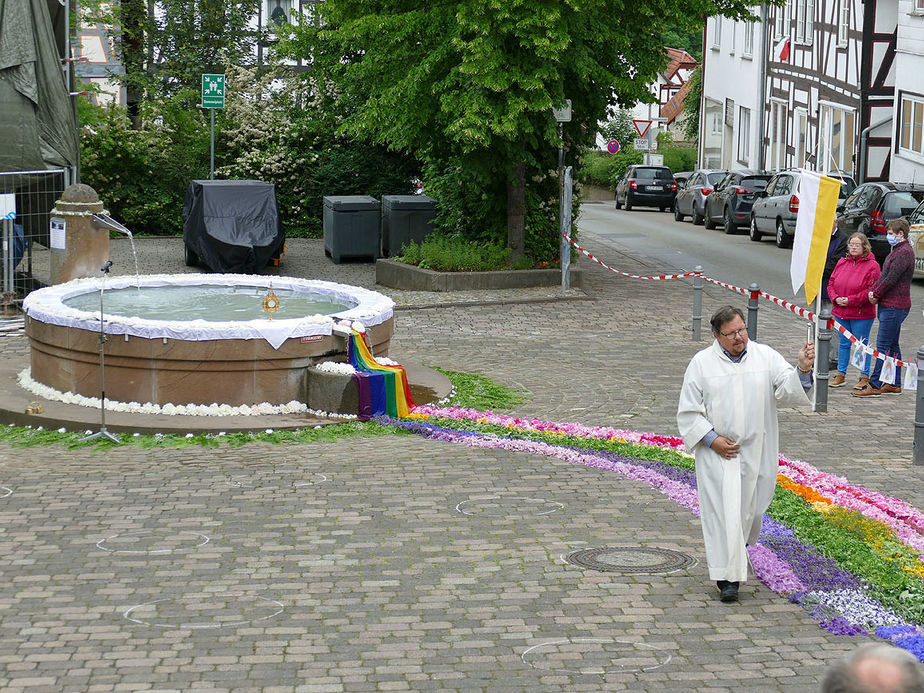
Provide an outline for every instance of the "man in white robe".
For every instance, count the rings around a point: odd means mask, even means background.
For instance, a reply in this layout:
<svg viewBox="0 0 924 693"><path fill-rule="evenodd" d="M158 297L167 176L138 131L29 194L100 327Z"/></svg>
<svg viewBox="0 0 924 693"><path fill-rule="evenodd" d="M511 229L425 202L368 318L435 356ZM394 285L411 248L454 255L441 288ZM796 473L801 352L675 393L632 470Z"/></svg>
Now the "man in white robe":
<svg viewBox="0 0 924 693"><path fill-rule="evenodd" d="M761 529L762 518L774 495L778 465L778 405L791 406L808 404L813 381L814 344L805 341L799 353L798 368L793 367L778 352L766 345L749 341L743 315L739 309L728 306L716 312L711 321L715 342L693 357L685 373L677 414L678 427L687 449L694 453L700 512L710 579L717 581L722 602L738 601L738 584L748 578L746 545L756 542Z"/></svg>

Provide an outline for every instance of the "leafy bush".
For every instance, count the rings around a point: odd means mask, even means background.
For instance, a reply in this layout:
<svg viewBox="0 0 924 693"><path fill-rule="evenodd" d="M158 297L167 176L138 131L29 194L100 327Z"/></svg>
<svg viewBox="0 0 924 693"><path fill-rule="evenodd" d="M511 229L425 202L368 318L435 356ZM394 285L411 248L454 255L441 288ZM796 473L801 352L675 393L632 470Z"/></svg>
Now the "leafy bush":
<svg viewBox="0 0 924 693"><path fill-rule="evenodd" d="M643 163L643 153L635 150L621 150L617 154L612 154L598 150L589 150L584 153L580 164L576 172L576 177L584 183L614 190L616 178L624 173L631 165Z"/></svg>
<svg viewBox="0 0 924 693"><path fill-rule="evenodd" d="M394 259L425 269L437 271L485 271L511 269L510 252L505 245L497 243L472 242L460 234L431 234L419 244L413 241L402 247L402 254ZM524 269L532 266L532 261L526 258L513 269Z"/></svg>
<svg viewBox="0 0 924 693"><path fill-rule="evenodd" d="M81 180L95 189L111 214L138 235L173 235L182 232L182 207L186 188L191 180L208 176L209 154L209 129L200 113L174 107L170 101L147 114L140 129L132 130L124 108L100 108L84 117L91 123L81 130Z"/></svg>

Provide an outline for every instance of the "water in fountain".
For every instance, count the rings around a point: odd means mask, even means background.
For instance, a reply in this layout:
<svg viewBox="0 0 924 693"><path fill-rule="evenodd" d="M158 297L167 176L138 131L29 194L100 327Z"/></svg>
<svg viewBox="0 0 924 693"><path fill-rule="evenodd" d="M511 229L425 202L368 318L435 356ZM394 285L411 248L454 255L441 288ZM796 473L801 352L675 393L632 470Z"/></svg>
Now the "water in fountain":
<svg viewBox="0 0 924 693"><path fill-rule="evenodd" d="M262 300L267 291L266 287L253 285L225 286L194 285L190 286L141 286L138 291L123 289L106 289L106 314L157 320L203 320L211 322L262 319L268 318L262 309ZM277 319L296 318L319 314L324 315L336 313L353 307L350 303L331 301L327 295L307 291L276 288L275 292L279 298L279 310L273 317ZM84 293L63 300L68 307L89 311L96 310L94 294Z"/></svg>

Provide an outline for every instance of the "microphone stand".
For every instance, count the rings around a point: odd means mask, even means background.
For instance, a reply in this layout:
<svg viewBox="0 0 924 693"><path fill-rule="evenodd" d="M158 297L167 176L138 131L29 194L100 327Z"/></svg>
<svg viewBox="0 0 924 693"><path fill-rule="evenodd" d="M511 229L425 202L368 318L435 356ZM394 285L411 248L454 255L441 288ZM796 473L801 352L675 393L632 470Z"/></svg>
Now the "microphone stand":
<svg viewBox="0 0 924 693"><path fill-rule="evenodd" d="M78 442L83 442L103 438L107 439L115 443L121 442L118 438L107 430L105 420L105 387L104 364L104 346L107 338L104 332L104 317L103 302L105 279L108 274L113 263L112 260L108 260L101 269L104 276L100 286L100 327L99 334L100 356L100 402L101 424L99 432L80 438Z"/></svg>

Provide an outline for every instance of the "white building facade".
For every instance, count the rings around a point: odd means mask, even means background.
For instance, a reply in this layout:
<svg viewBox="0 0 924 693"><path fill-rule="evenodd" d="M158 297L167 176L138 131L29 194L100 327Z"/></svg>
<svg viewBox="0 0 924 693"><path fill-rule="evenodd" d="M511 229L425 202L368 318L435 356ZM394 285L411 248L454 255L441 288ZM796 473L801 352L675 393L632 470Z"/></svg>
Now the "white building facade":
<svg viewBox="0 0 924 693"><path fill-rule="evenodd" d="M699 161L702 168L717 168L736 169L760 167L760 136L762 129L760 119L764 104L762 46L765 42L764 25L760 22L740 22L721 17L710 17L707 21L704 37L702 97L700 124Z"/></svg>
<svg viewBox="0 0 924 693"><path fill-rule="evenodd" d="M895 95L893 117L892 179L896 181L924 183L924 0L898 0L897 13L897 34L895 64Z"/></svg>

